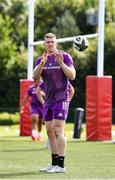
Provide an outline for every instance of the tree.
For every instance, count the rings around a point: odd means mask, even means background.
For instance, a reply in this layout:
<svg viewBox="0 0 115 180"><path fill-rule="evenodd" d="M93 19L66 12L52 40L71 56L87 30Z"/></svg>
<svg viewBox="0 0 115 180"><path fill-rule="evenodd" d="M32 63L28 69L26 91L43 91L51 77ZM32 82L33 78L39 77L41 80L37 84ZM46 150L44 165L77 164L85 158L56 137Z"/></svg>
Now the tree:
<svg viewBox="0 0 115 180"><path fill-rule="evenodd" d="M27 42L28 36L27 32L28 28L28 1L22 0L0 0L0 31L1 29L0 37L1 41L0 46L0 71L2 75L0 77L0 82L3 86L0 86L0 93L4 95L0 97L0 107L2 106L14 107L12 106L18 107L19 89L19 80L26 78L27 68ZM97 32L97 27L96 25L92 27L87 25L86 18L86 10L92 7L97 10L98 6L98 0L62 0L35 0L35 30L34 39L35 41L42 40L45 33L50 32L54 32L58 38L72 36L76 36L80 34L89 34ZM77 77L72 83L76 90L75 98L72 103L72 107L76 107L76 104L83 107L85 106L85 79L87 75L96 75L97 45L96 39L91 40L89 40L90 44L88 49L82 53L77 52L73 47L71 42L60 44L59 43L59 47L66 51L72 54L77 72ZM106 0L106 13L105 32L106 30L105 39L105 74L115 75L114 68L114 61L110 60L114 57L115 42L114 40L115 34L114 28L115 18L115 1ZM43 45L35 47L34 54L35 54L34 59L44 51ZM113 96L113 103L115 107L115 101ZM3 96L6 96L5 100Z"/></svg>

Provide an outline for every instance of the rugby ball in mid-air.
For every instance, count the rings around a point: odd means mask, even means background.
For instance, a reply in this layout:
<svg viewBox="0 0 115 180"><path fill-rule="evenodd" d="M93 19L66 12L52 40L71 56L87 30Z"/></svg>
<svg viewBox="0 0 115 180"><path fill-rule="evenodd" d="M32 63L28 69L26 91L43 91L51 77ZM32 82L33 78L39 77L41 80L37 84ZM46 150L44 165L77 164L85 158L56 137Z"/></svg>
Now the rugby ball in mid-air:
<svg viewBox="0 0 115 180"><path fill-rule="evenodd" d="M88 48L89 43L88 42L87 38L83 36L78 36L76 37L75 37L73 41L73 45L78 51L82 51Z"/></svg>

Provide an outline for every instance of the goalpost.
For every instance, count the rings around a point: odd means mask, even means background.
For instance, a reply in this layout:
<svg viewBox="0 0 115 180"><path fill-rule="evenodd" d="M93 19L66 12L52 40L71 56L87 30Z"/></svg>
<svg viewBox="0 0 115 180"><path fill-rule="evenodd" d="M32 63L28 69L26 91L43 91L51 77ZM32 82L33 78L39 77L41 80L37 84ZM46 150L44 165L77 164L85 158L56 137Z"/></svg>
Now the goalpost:
<svg viewBox="0 0 115 180"><path fill-rule="evenodd" d="M27 71L27 78L28 80L32 80L33 74L33 61L34 53L33 55L34 50L34 46L43 44L44 41L38 41L34 42L34 6L35 0L30 0L28 1L29 3L29 8L28 12L29 10L28 25L28 59L27 68L28 66ZM56 40L58 44L59 43L72 42L73 40L76 36L72 37L61 38ZM98 33L93 33L95 34L81 35L84 36L87 38L94 38L98 36Z"/></svg>
<svg viewBox="0 0 115 180"><path fill-rule="evenodd" d="M112 77L110 76L104 76L104 29L105 19L104 21L105 13L105 0L98 0L99 4L98 15L98 46L97 65L97 76L87 76L86 79L86 139L92 141L90 140L94 141L111 140L112 136L111 134L112 122Z"/></svg>
<svg viewBox="0 0 115 180"><path fill-rule="evenodd" d="M98 36L98 46L97 67L97 76L87 76L86 79L86 135L86 139L89 140L111 140L111 124L112 112L111 114L112 108L112 78L109 76L105 77L103 74L104 68L104 26L105 6L105 0L98 0L99 4L98 17L98 33L93 34L83 35L87 38L94 38ZM28 52L27 73L27 82L21 81L21 83L25 83L27 86L32 83L33 71L33 64L34 50L34 46L38 45L43 44L44 41L40 41L34 42L34 4L35 0L28 0L29 5L28 30ZM62 43L72 41L76 37L66 37L68 38L63 38L57 39L57 43ZM106 124L106 128L103 129L102 127L103 121L102 123L100 122L104 120L103 119L109 123ZM108 97L109 95L109 101L106 101L106 96ZM108 130L109 128L109 133L105 133L104 131ZM92 101L95 104L92 108ZM108 115L105 111L109 111ZM27 85L28 81L30 83ZM105 87L108 86L108 88ZM95 114L95 116L92 115ZM88 88L91 87L93 88ZM22 100L22 95L21 98ZM102 105L104 104L105 106Z"/></svg>

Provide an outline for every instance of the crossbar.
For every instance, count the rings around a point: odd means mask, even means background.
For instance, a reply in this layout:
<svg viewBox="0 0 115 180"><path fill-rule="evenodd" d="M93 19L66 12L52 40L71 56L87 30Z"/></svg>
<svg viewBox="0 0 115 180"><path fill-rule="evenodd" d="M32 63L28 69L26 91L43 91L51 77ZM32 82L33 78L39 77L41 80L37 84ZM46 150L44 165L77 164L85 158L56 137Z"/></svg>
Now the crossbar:
<svg viewBox="0 0 115 180"><path fill-rule="evenodd" d="M57 43L61 43L70 42L74 40L74 38L78 37L76 36L72 37L62 38L60 38L56 40ZM93 38L98 37L98 33L93 33L95 34L81 35L82 36L83 36L87 38ZM32 43L31 42L31 46L33 46L40 45L44 43L43 39L42 41L36 41Z"/></svg>

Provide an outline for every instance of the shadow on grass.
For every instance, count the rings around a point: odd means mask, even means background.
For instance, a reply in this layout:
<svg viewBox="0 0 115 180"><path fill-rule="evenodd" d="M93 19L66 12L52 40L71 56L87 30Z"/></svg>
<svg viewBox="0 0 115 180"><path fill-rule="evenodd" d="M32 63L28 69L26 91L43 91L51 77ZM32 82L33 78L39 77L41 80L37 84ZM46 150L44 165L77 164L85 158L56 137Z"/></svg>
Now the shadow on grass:
<svg viewBox="0 0 115 180"><path fill-rule="evenodd" d="M46 151L48 149L44 148L39 148L37 149L19 149L11 150L13 149L5 150L1 149L3 150L0 150L0 152L24 152L37 151Z"/></svg>
<svg viewBox="0 0 115 180"><path fill-rule="evenodd" d="M44 138L43 137L43 141L33 141L31 137L32 136L9 136L11 137L7 136L3 136L1 137L0 138L0 142L4 142L2 143L6 142L5 143L10 141L11 142L16 142L20 143L24 142L31 143L38 143L39 142L40 143L44 141L46 139Z"/></svg>
<svg viewBox="0 0 115 180"><path fill-rule="evenodd" d="M33 171L31 172L24 172L14 173L0 174L0 179L11 179L11 177L14 178L12 177L17 177L17 178L21 176L25 176L38 175L42 174L47 175L47 173L43 172L42 173L38 171L39 172Z"/></svg>
<svg viewBox="0 0 115 180"><path fill-rule="evenodd" d="M113 143L115 146L115 143L112 141L91 141L83 140L79 140L75 139L77 140L70 140L66 143L71 144L76 144L74 143L79 144L77 143L82 144L91 144L98 145L96 144L101 145L107 145L105 146L109 145L107 146L113 146Z"/></svg>
<svg viewBox="0 0 115 180"><path fill-rule="evenodd" d="M86 143L88 141L84 140L81 140L75 139L73 140L68 140L67 143Z"/></svg>

